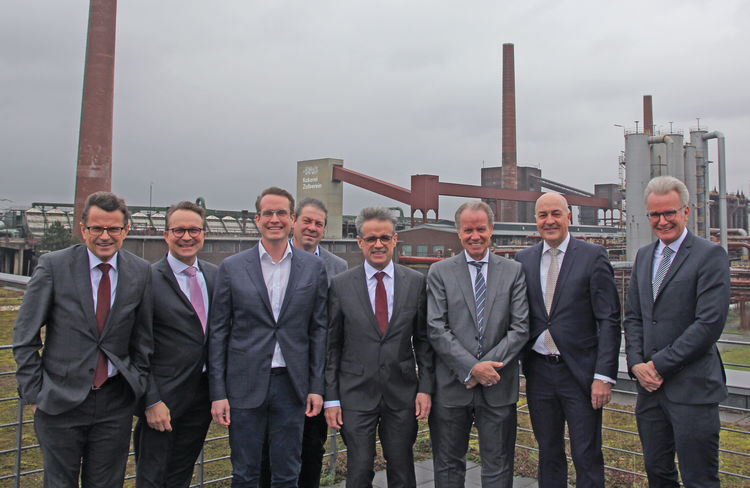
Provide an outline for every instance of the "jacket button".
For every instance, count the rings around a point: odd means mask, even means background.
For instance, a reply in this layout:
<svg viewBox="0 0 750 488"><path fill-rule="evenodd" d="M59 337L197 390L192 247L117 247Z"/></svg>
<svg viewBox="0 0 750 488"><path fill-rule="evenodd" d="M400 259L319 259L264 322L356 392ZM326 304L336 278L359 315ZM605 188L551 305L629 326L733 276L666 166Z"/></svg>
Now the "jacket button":
<svg viewBox="0 0 750 488"><path fill-rule="evenodd" d="M90 368L89 371L89 373L93 373L96 371L92 368Z"/></svg>
<svg viewBox="0 0 750 488"><path fill-rule="evenodd" d="M653 322L652 320L652 325L656 325L657 323L658 322L654 320Z"/></svg>

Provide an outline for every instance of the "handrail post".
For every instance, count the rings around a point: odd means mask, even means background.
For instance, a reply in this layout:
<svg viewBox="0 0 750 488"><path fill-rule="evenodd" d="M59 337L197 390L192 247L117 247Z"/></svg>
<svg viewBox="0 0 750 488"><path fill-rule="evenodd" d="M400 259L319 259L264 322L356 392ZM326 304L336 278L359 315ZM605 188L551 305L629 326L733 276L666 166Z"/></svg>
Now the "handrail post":
<svg viewBox="0 0 750 488"><path fill-rule="evenodd" d="M22 443L23 437L23 410L24 406L23 401L19 398L17 402L17 418L15 448L16 449L15 456L15 479L14 488L20 488Z"/></svg>

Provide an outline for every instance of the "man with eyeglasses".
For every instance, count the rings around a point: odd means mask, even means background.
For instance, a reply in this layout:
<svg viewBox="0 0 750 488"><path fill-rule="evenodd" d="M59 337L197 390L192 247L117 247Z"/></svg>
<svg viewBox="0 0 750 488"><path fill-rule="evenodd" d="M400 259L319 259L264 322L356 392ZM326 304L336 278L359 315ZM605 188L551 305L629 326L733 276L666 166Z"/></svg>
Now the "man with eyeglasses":
<svg viewBox="0 0 750 488"><path fill-rule="evenodd" d="M211 419L206 361L208 348L206 329L217 266L197 258L205 239L205 209L191 202L183 201L171 206L166 213L166 229L163 235L168 247L167 255L151 266L154 307L153 324L154 348L148 386L137 412L139 417L133 436L136 464L136 488L187 488L190 484L195 462L201 450Z"/></svg>
<svg viewBox="0 0 750 488"><path fill-rule="evenodd" d="M323 202L317 199L309 197L300 201L297 205L290 243L293 248L303 250L320 257L324 264L329 284L333 277L347 270L348 265L346 261L320 246L327 224L327 210ZM322 410L318 415L311 417L305 417L301 456L301 466L298 484L298 488L319 488L323 457L325 453L325 444L328 432L326 421ZM266 438L263 449L263 463L259 488L270 488L270 469L268 457L268 443Z"/></svg>
<svg viewBox="0 0 750 488"><path fill-rule="evenodd" d="M340 430L347 447L347 488L357 488L372 485L377 429L387 465L388 487L416 487L412 447L417 435L417 420L429 416L433 386L433 353L427 340L425 319L426 301L424 275L392 261L397 239L395 228L396 220L386 208L369 207L362 210L355 221L358 244L366 258L364 264L332 278L329 294L329 331L326 370L326 391L325 414L329 427Z"/></svg>
<svg viewBox="0 0 750 488"><path fill-rule="evenodd" d="M727 316L730 294L729 261L723 248L688 231L686 225L690 211L688 190L680 180L670 176L660 176L651 180L645 190L645 198L652 229L658 240L638 250L628 290L624 322L628 368L632 377L638 380L638 394L635 412L649 485L653 487L679 487L674 457L677 452L682 481L686 487L718 487L719 403L727 397L724 369L716 344L722 332Z"/></svg>
<svg viewBox="0 0 750 488"><path fill-rule="evenodd" d="M209 323L209 383L212 406L211 412L215 422L228 427L233 471L232 488L258 488L263 440L268 431L272 487L296 487L300 468L300 452L305 415L311 417L319 413L323 405L325 348L327 328L326 294L328 286L324 263L310 253L294 249L288 242L294 218L294 199L286 190L270 186L256 200L255 222L261 235L259 245L223 260L218 271Z"/></svg>
<svg viewBox="0 0 750 488"><path fill-rule="evenodd" d="M465 482L466 456L472 424L476 425L479 437L482 487L512 487L516 426L516 405L519 395L519 354L529 337L529 322L525 279L521 264L496 255L489 250L494 224L494 215L489 205L480 200L463 203L456 211L455 224L464 252L432 265L427 276L428 317L427 322L430 342L435 351L436 388L432 413L429 419L436 488L463 487Z"/></svg>
<svg viewBox="0 0 750 488"><path fill-rule="evenodd" d="M145 392L152 348L152 304L150 267L147 262L120 248L129 229L127 207L122 199L109 192L97 192L87 197L80 225L84 243L43 255L33 273L14 327L13 351L17 365L17 380L20 397L34 411L34 427L42 451L45 487L78 487L80 478L81 486L109 488L123 485L133 414L137 399ZM45 339L43 345L40 332L45 327Z"/></svg>

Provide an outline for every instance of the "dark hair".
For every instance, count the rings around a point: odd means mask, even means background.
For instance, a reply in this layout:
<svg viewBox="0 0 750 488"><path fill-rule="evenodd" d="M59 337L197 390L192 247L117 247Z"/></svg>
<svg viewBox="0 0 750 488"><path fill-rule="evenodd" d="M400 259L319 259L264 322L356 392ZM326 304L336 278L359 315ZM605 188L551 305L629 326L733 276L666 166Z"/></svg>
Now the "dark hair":
<svg viewBox="0 0 750 488"><path fill-rule="evenodd" d="M460 231L461 223L461 215L464 210L484 211L487 215L488 221L488 225L490 229L494 229L494 213L489 205L483 201L471 201L463 203L456 211L455 220L456 229Z"/></svg>
<svg viewBox="0 0 750 488"><path fill-rule="evenodd" d="M312 206L323 212L325 215L325 223L327 226L327 217L328 213L327 209L322 201L318 199L310 197L307 197L300 201L296 207L295 214L298 216L304 208L308 206Z"/></svg>
<svg viewBox="0 0 750 488"><path fill-rule="evenodd" d="M293 196L287 191L281 188L277 187L270 187L263 190L261 194L256 198L255 204L256 212L260 213L261 209L260 207L260 203L263 197L267 195L276 195L286 197L289 201L289 209L290 213L294 213L294 207L295 201Z"/></svg>
<svg viewBox="0 0 750 488"><path fill-rule="evenodd" d="M180 210L187 210L192 211L196 213L201 217L202 222L202 226L205 230L206 224L206 213L204 209L200 206L190 201L182 201L169 207L166 213L166 223L165 228L169 228L169 221L171 216L175 211Z"/></svg>
<svg viewBox="0 0 750 488"><path fill-rule="evenodd" d="M130 213L124 200L113 193L104 191L100 191L92 194L87 197L81 218L82 223L86 226L89 211L92 206L95 206L107 212L110 212L118 210L123 213L123 226L127 226Z"/></svg>
<svg viewBox="0 0 750 488"><path fill-rule="evenodd" d="M391 222L394 233L396 229L397 220L391 211L383 207L366 207L361 210L355 221L356 233L363 238L362 229L364 223L370 220L377 220Z"/></svg>

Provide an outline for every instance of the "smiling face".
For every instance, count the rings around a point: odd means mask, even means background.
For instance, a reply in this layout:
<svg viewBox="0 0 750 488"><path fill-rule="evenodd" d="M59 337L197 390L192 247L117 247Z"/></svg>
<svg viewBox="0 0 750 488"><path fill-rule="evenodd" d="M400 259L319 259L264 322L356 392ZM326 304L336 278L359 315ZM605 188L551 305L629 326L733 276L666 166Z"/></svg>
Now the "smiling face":
<svg viewBox="0 0 750 488"><path fill-rule="evenodd" d="M567 236L571 215L564 197L558 194L548 193L543 195L537 200L535 208L535 217L538 230L543 239L552 247L557 247L564 241Z"/></svg>
<svg viewBox="0 0 750 488"><path fill-rule="evenodd" d="M203 223L200 215L192 210L182 209L177 209L170 216L167 225L168 229L175 229L185 231L181 237L177 237L173 231L168 230L164 232L164 237L169 249L171 255L182 262L188 265L193 265L198 253L203 247L205 236L205 232L203 229ZM201 229L197 236L191 237L189 231L192 229Z"/></svg>
<svg viewBox="0 0 750 488"><path fill-rule="evenodd" d="M375 219L364 221L361 228L362 236L357 236L358 245L362 251L367 262L374 268L380 270L384 269L392 259L397 240L397 234L395 234L393 226L390 221ZM385 238L388 242L384 242L380 238Z"/></svg>
<svg viewBox="0 0 750 488"><path fill-rule="evenodd" d="M325 231L326 221L326 217L325 213L314 205L307 205L301 209L295 220L293 227L293 243L296 248L300 248L310 252L314 252L323 236Z"/></svg>
<svg viewBox="0 0 750 488"><path fill-rule="evenodd" d="M260 199L259 210L255 216L255 222L264 242L264 247L267 247L273 243L277 244L281 241L288 239L294 220L294 215L290 209L290 203L289 199L283 196L274 194L267 194Z"/></svg>
<svg viewBox="0 0 750 488"><path fill-rule="evenodd" d="M660 213L675 210L677 211L673 218L668 219L661 215L656 219L651 218L650 223L653 231L660 240L666 244L670 244L679 238L682 234L686 225L690 211L689 205L683 206L679 195L677 191L670 191L669 193L660 195L655 193L650 194L647 200L647 211L649 214L654 213Z"/></svg>
<svg viewBox="0 0 750 488"><path fill-rule="evenodd" d="M124 224L124 214L121 210L106 211L96 206L92 205L89 210L85 224L80 224L83 239L88 249L103 262L109 261L120 248L129 230L129 226ZM118 236L110 236L109 232L105 231L99 235L95 235L87 228L100 227L105 228L120 227L124 227L122 231Z"/></svg>
<svg viewBox="0 0 750 488"><path fill-rule="evenodd" d="M493 227L489 222L488 214L483 210L467 208L461 212L459 228L457 230L459 238L463 247L471 258L475 260L481 260L485 255L490 245Z"/></svg>

